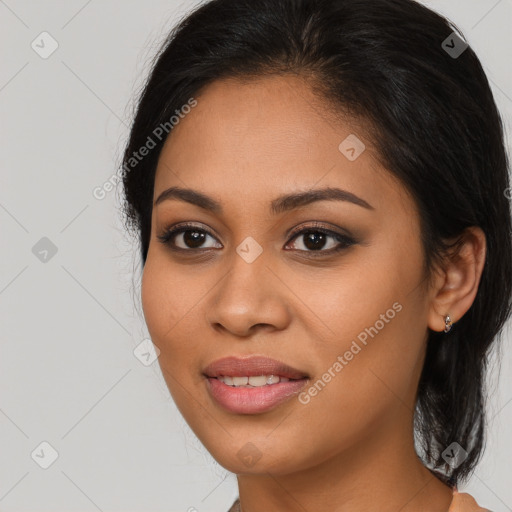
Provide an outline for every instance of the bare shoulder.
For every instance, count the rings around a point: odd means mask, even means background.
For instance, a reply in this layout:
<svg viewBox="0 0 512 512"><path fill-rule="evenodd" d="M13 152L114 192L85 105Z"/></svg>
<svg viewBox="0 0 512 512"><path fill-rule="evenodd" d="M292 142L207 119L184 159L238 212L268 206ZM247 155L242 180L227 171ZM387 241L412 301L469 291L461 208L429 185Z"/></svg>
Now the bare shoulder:
<svg viewBox="0 0 512 512"><path fill-rule="evenodd" d="M487 509L480 507L474 498L468 493L464 493L454 492L452 502L448 511L449 512L492 512Z"/></svg>

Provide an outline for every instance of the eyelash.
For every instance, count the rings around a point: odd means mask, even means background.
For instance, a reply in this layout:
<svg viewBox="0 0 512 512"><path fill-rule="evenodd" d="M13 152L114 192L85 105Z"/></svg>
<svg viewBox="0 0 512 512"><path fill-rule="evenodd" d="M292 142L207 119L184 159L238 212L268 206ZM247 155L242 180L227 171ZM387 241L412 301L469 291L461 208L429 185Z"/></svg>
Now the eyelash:
<svg viewBox="0 0 512 512"><path fill-rule="evenodd" d="M317 223L313 224L304 228L295 231L290 234L290 240L294 240L302 235L313 233L322 233L334 239L340 243L337 247L326 250L321 249L317 251L311 250L297 250L300 252L310 253L313 257L325 257L342 251L357 243L356 240L346 235L341 234L328 229ZM185 253L186 252L193 253L199 251L206 251L210 249L193 248L185 249L175 246L171 240L177 235L189 231L194 231L207 234L213 238L215 238L208 230L202 229L196 225L189 223L182 223L172 228L166 229L162 234L157 236L160 242L168 246L173 251Z"/></svg>

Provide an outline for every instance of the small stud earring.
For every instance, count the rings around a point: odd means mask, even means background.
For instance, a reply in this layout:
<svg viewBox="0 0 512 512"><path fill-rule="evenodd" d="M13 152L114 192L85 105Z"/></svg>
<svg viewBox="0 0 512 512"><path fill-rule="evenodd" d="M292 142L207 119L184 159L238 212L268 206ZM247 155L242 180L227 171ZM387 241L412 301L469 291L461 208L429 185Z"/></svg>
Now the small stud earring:
<svg viewBox="0 0 512 512"><path fill-rule="evenodd" d="M445 325L444 332L447 333L451 330L453 324L451 320L449 315L447 315L444 317L445 321Z"/></svg>

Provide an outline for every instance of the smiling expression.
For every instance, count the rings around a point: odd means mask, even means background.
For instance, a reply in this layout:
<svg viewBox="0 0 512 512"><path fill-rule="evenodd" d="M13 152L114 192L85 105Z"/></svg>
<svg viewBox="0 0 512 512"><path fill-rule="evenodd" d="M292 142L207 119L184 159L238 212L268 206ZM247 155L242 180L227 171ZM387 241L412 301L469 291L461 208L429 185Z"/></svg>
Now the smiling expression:
<svg viewBox="0 0 512 512"><path fill-rule="evenodd" d="M173 129L162 150L155 176L151 238L142 280L142 303L149 334L161 352L159 363L172 396L188 424L219 463L234 473L272 470L275 474L313 466L365 443L369 450L383 440L410 430L415 396L424 356L430 296L425 287L419 217L414 202L403 186L377 162L373 146L359 123L334 117L327 104L313 94L306 82L294 76L271 76L243 83L232 79L213 82L197 96L198 105ZM249 408L244 412L224 406L212 393L211 380L205 374L206 366L228 355L243 359L254 355L271 358L299 370L306 376L285 399L263 410ZM352 134L366 146L356 159L348 159L339 145ZM217 378L214 384L221 393L238 393L235 403L252 391L245 388L230 389ZM249 443L258 454L258 461L249 467L242 456ZM247 400L260 403L265 398L260 390ZM307 391L322 379L316 393ZM366 331L366 345L360 341Z"/></svg>

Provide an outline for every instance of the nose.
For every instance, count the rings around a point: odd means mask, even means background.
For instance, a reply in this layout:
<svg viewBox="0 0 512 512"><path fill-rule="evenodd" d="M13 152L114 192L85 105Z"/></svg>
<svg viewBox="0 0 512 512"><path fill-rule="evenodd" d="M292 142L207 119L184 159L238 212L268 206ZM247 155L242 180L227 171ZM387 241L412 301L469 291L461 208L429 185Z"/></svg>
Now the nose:
<svg viewBox="0 0 512 512"><path fill-rule="evenodd" d="M213 329L234 335L238 337L248 337L261 330L268 332L285 329L290 322L290 310L288 300L291 292L277 276L277 272L273 270L263 252L255 261L248 263L235 252L230 268L209 297L210 302L208 311L207 320Z"/></svg>

